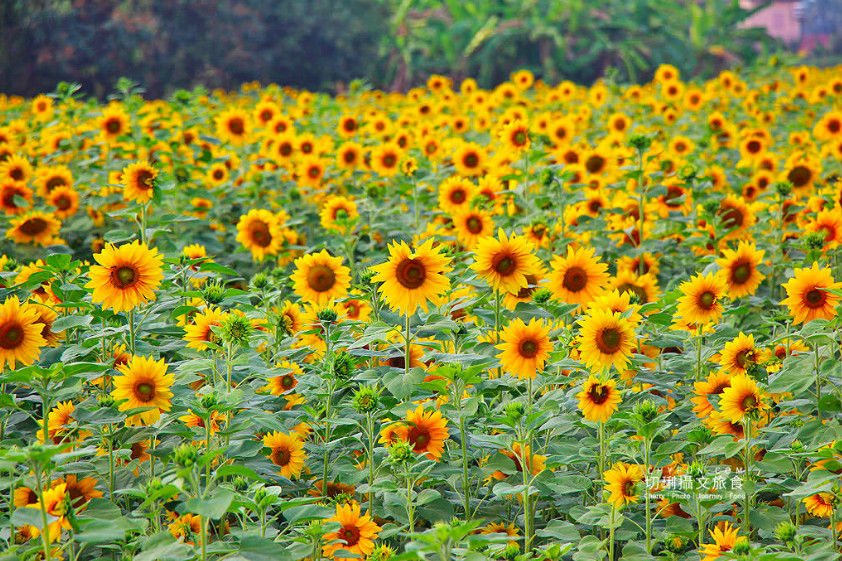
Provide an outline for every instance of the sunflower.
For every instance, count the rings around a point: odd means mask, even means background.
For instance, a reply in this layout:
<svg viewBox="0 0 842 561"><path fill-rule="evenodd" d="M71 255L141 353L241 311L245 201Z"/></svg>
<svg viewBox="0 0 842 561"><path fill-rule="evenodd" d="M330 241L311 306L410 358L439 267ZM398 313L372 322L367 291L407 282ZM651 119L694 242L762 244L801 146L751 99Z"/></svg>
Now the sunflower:
<svg viewBox="0 0 842 561"><path fill-rule="evenodd" d="M728 373L733 375L746 374L749 367L758 362L758 353L755 347L753 334L748 336L740 332L737 338L726 343L720 355L719 363L723 370Z"/></svg>
<svg viewBox="0 0 842 561"><path fill-rule="evenodd" d="M356 203L353 200L343 196L330 196L325 202L320 213L320 222L323 228L329 230L333 230L343 235L359 216Z"/></svg>
<svg viewBox="0 0 842 561"><path fill-rule="evenodd" d="M678 299L677 312L687 323L702 324L716 321L721 317L723 310L721 300L727 290L727 285L722 278L711 273L703 276L699 273L689 281L682 283L679 288L684 295Z"/></svg>
<svg viewBox="0 0 842 561"><path fill-rule="evenodd" d="M597 310L605 310L614 313L614 312L622 314L631 310L627 315L627 319L635 326L639 325L643 319L639 312L640 305L631 303L631 292L625 292L622 293L616 289L610 292L606 291L588 304L588 311Z"/></svg>
<svg viewBox="0 0 842 561"><path fill-rule="evenodd" d="M379 290L391 307L406 316L412 315L419 306L427 313L429 299L438 304L438 298L450 288L450 281L444 274L451 271L448 258L441 253L441 247L433 247L433 240L429 239L413 252L404 242L394 243L389 247L389 258L387 262L370 268L376 275L372 278L372 282L382 282Z"/></svg>
<svg viewBox="0 0 842 561"><path fill-rule="evenodd" d="M542 318L540 322L533 318L527 325L518 317L504 329L500 337L502 342L495 347L501 351L497 356L505 371L516 375L522 379L535 378L537 373L542 370L553 346L549 338L550 326Z"/></svg>
<svg viewBox="0 0 842 561"><path fill-rule="evenodd" d="M95 489L95 486L98 480L92 477L86 477L80 480L73 474L69 474L65 476L57 478L51 482L51 487L56 487L63 484L66 486L66 492L72 506L78 510L83 508L84 504L94 498L99 498L103 496L103 492Z"/></svg>
<svg viewBox="0 0 842 561"><path fill-rule="evenodd" d="M37 312L37 316L36 323L41 327L41 334L45 342L45 346L52 347L58 346L59 340L63 338L64 333L56 333L52 331L53 324L58 316L57 312L50 307L46 302L41 300L42 296L36 296L31 303L26 304L32 306Z"/></svg>
<svg viewBox="0 0 842 561"><path fill-rule="evenodd" d="M399 438L408 442L416 453L423 454L430 460L438 461L444 450L444 440L448 439L447 420L443 418L440 411L423 411L423 405L419 405L415 411L408 410L405 423L397 429Z"/></svg>
<svg viewBox="0 0 842 561"><path fill-rule="evenodd" d="M58 187L51 192L47 200L47 203L57 208L54 213L58 218L65 219L75 214L79 209L79 194L75 189L68 187Z"/></svg>
<svg viewBox="0 0 842 561"><path fill-rule="evenodd" d="M352 321L356 322L367 323L373 310L371 306L367 301L356 298L349 298L337 303L342 312L340 316L343 321Z"/></svg>
<svg viewBox="0 0 842 561"><path fill-rule="evenodd" d="M281 467L280 475L288 479L295 477L299 477L302 469L305 465L306 454L303 448L304 444L296 433L285 434L277 431L267 434L263 438L263 445L271 450L269 458L274 464Z"/></svg>
<svg viewBox="0 0 842 561"><path fill-rule="evenodd" d="M153 167L147 160L142 160L131 164L123 169L120 181L124 187L123 193L124 197L127 201L135 201L139 204L146 204L152 199L158 174L158 170Z"/></svg>
<svg viewBox="0 0 842 561"><path fill-rule="evenodd" d="M13 181L7 178L0 180L0 208L8 215L16 215L25 213L29 205L31 205L33 198L33 191L25 183ZM22 199L30 204L19 206L16 198Z"/></svg>
<svg viewBox="0 0 842 561"><path fill-rule="evenodd" d="M267 256L274 256L280 251L283 241L282 226L277 216L266 209L252 209L246 214L241 216L237 226L238 233L236 238L245 248L250 250L254 260L261 261Z"/></svg>
<svg viewBox="0 0 842 561"><path fill-rule="evenodd" d="M787 293L787 298L780 303L787 306L796 323L806 323L816 319L833 319L836 315L835 309L841 298L827 291L842 288L842 282L834 282L829 266L819 270L818 263L814 262L811 268L795 268L794 277L783 285Z"/></svg>
<svg viewBox="0 0 842 561"><path fill-rule="evenodd" d="M639 495L635 494L635 488L637 484L644 480L644 475L642 470L637 464L628 464L623 462L619 462L613 466L611 470L604 472L605 490L611 494L606 502L613 504L615 508L620 508L626 504L639 501Z"/></svg>
<svg viewBox="0 0 842 561"><path fill-rule="evenodd" d="M297 176L299 185L307 186L316 188L321 187L327 165L327 160L315 155L306 155L299 163L297 167Z"/></svg>
<svg viewBox="0 0 842 561"><path fill-rule="evenodd" d="M639 276L635 270L622 269L618 271L617 275L610 280L610 288L618 290L622 294L633 294L636 298L638 304L644 304L657 301L659 297L659 290L657 284L657 280L655 273L649 272Z"/></svg>
<svg viewBox="0 0 842 561"><path fill-rule="evenodd" d="M824 518L829 517L833 513L834 507L838 502L832 493L820 492L809 496L803 499L805 505L807 510L812 516Z"/></svg>
<svg viewBox="0 0 842 561"><path fill-rule="evenodd" d="M133 356L128 363L119 365L115 368L122 374L114 378L114 389L111 393L115 400L122 401L119 407L120 412L138 408L153 408L127 418L126 422L127 426L141 425L151 425L158 421L162 412L170 411L173 394L170 388L174 380L174 374L167 374L168 367L163 358L156 361L151 357Z"/></svg>
<svg viewBox="0 0 842 561"><path fill-rule="evenodd" d="M184 326L185 334L183 339L188 342L187 347L202 351L208 348L207 342L217 345L221 343L220 339L211 329L212 326L221 326L229 315L218 308L210 306L204 312L193 315L191 323Z"/></svg>
<svg viewBox="0 0 842 561"><path fill-rule="evenodd" d="M343 298L347 295L351 280L349 268L342 265L342 257L332 257L325 249L318 253L305 255L295 260L296 268L290 278L293 283L293 290L303 301L321 306Z"/></svg>
<svg viewBox="0 0 842 561"><path fill-rule="evenodd" d="M757 386L756 382L746 375L739 375L732 377L730 386L724 389L720 397L719 402L722 417L732 422L742 422L746 416L750 416L770 408L769 404L765 400L765 393Z"/></svg>
<svg viewBox="0 0 842 561"><path fill-rule="evenodd" d="M57 445L61 444L63 440L69 436L67 426L76 422L72 415L75 410L75 407L71 400L64 402L59 402L49 413L47 423L49 438L53 443ZM41 442L45 442L43 427L37 432L36 436ZM90 432L87 430L85 436L89 436Z"/></svg>
<svg viewBox="0 0 842 561"><path fill-rule="evenodd" d="M524 446L519 442L513 442L511 450L505 449L499 450L502 454L512 460L515 468L518 472L522 473L524 462L531 475L536 476L546 469L546 461L547 457L539 454L533 454L531 448L528 444ZM492 473L492 478L500 480L506 478L508 475L499 470Z"/></svg>
<svg viewBox="0 0 842 561"><path fill-rule="evenodd" d="M115 102L111 102L103 109L101 117L98 120L98 128L107 142L112 142L116 140L121 136L129 132L130 124L130 119L122 104Z"/></svg>
<svg viewBox="0 0 842 561"><path fill-rule="evenodd" d="M756 218L745 201L733 194L729 194L720 202L720 206L716 213L723 228L728 232L722 239L724 240L738 238L745 234L747 229L756 223Z"/></svg>
<svg viewBox="0 0 842 561"><path fill-rule="evenodd" d="M241 109L235 107L231 107L216 117L216 131L219 138L233 145L238 146L243 145L248 139L250 135L252 126L248 113Z"/></svg>
<svg viewBox="0 0 842 561"><path fill-rule="evenodd" d="M534 246L522 236L515 236L507 237L504 231L500 227L497 238L489 237L480 239L475 248L475 263L471 265L471 269L492 286L495 290L512 293L518 293L520 289L528 286L526 275L535 274L540 267L540 262L534 252Z"/></svg>
<svg viewBox="0 0 842 561"><path fill-rule="evenodd" d="M136 241L129 244L124 244L118 248L111 244L107 244L101 253L95 254L94 259L100 264L91 266L89 272L90 281L84 287L93 289L92 299L93 303L102 303L104 308L112 308L115 312L128 311L157 298L154 291L159 287L163 278L162 265L163 261L156 248L149 249L145 244Z"/></svg>
<svg viewBox="0 0 842 561"><path fill-rule="evenodd" d="M732 550L738 541L746 540L746 537L738 537L738 529L732 526L729 522L725 522L723 528L717 527L709 531L711 536L714 540L714 544L701 544L701 552L704 556L703 561L713 561L719 558L724 553Z"/></svg>
<svg viewBox="0 0 842 561"><path fill-rule="evenodd" d="M359 123L356 117L349 115L344 115L340 117L337 127L337 131L340 136L347 139L353 137L357 132L359 128Z"/></svg>
<svg viewBox="0 0 842 561"><path fill-rule="evenodd" d="M516 153L527 151L531 144L531 137L530 128L528 124L522 121L515 119L508 123L499 131L498 135L504 148Z"/></svg>
<svg viewBox="0 0 842 561"><path fill-rule="evenodd" d="M322 556L333 559L354 559L337 553L343 551L354 555L354 558L367 558L375 549L374 542L377 538L379 531L383 529L372 520L370 515L361 515L360 505L353 500L350 504L337 504L335 515L325 521L339 523L340 527L337 531L326 533L323 537Z"/></svg>
<svg viewBox="0 0 842 561"><path fill-rule="evenodd" d="M720 396L724 390L730 386L731 382L731 376L724 372L710 373L706 380L695 382L694 387L695 396L691 398L691 402L695 404L693 411L699 419L705 419L715 412L715 409L709 398L713 395Z"/></svg>
<svg viewBox="0 0 842 561"><path fill-rule="evenodd" d="M49 542L53 542L61 537L62 529L72 530L72 527L66 516L66 511L68 504L68 500L66 484L59 484L54 487L43 490L41 498L37 503L25 506L24 508L32 508L39 509L46 512L51 517L55 519L49 523L47 534Z"/></svg>
<svg viewBox="0 0 842 561"><path fill-rule="evenodd" d="M25 156L17 154L12 154L3 161L0 161L0 180L9 180L27 184L32 178L34 173L32 165Z"/></svg>
<svg viewBox="0 0 842 561"><path fill-rule="evenodd" d="M201 516L196 514L187 513L176 519L168 525L168 531L177 539L183 539L183 544L196 545L195 541L201 533L202 525L202 520Z"/></svg>
<svg viewBox="0 0 842 561"><path fill-rule="evenodd" d="M807 225L806 230L810 232L816 232L822 235L825 249L833 249L839 246L842 241L842 210L835 208L831 210L827 209L820 210L814 220L810 221Z"/></svg>
<svg viewBox="0 0 842 561"><path fill-rule="evenodd" d="M725 282L729 297L733 299L753 295L765 276L758 271L757 267L763 258L765 251L758 251L754 243L741 241L737 250L723 249L723 256L715 261L721 268L718 274Z"/></svg>
<svg viewBox="0 0 842 561"><path fill-rule="evenodd" d="M33 211L12 219L11 226L6 232L6 237L11 239L17 243L31 243L36 245L45 246L50 245L58 234L61 228L61 222L51 213L46 213L38 211Z"/></svg>
<svg viewBox="0 0 842 561"><path fill-rule="evenodd" d="M438 194L438 198L439 208L444 212L452 215L462 210L467 210L476 194L477 187L469 180L456 176L452 176L444 181L439 187Z"/></svg>
<svg viewBox="0 0 842 561"><path fill-rule="evenodd" d="M468 250L472 250L480 239L486 237L493 235L494 229L494 221L490 212L482 209L474 208L463 208L454 213L452 217L453 226L456 232L457 238Z"/></svg>
<svg viewBox="0 0 842 561"><path fill-rule="evenodd" d="M384 143L374 148L370 155L370 169L385 178L391 178L398 174L400 170L400 162L403 152L397 144L391 143Z"/></svg>
<svg viewBox="0 0 842 561"><path fill-rule="evenodd" d="M341 145L337 151L335 159L336 165L339 169L346 170L353 170L358 168L362 164L363 158L363 146L355 142L346 142Z"/></svg>
<svg viewBox="0 0 842 561"><path fill-rule="evenodd" d="M593 374L584 383L582 389L575 397L579 400L578 406L583 412L585 419L594 422L607 422L610 418L614 411L618 410L618 406L621 401L621 397L620 393L616 388L616 382L613 380L608 380L604 382L599 381Z"/></svg>
<svg viewBox="0 0 842 561"><path fill-rule="evenodd" d="M619 370L624 370L629 360L636 341L634 330L634 325L629 319L622 317L620 313L599 309L590 311L589 315L577 321L581 324L578 340L579 344L580 360L593 372L598 372L613 365Z"/></svg>
<svg viewBox="0 0 842 561"><path fill-rule="evenodd" d="M594 300L603 290L609 279L607 271L608 266L594 257L595 249L586 249L582 247L575 251L571 245L567 245L567 257L555 256L551 265L552 269L549 281L549 287L553 292L554 298L570 304L587 304Z"/></svg>
<svg viewBox="0 0 842 561"><path fill-rule="evenodd" d="M488 156L484 148L472 142L461 144L456 150L453 156L452 161L457 172L464 177L468 177L479 176L483 174Z"/></svg>
<svg viewBox="0 0 842 561"><path fill-rule="evenodd" d="M28 304L21 305L17 297L13 296L6 299L0 307L0 366L7 364L10 369L15 369L16 361L28 366L32 364L38 359L40 352L40 347L46 346L47 342L42 335L43 326L39 321L39 314L35 306Z"/></svg>
<svg viewBox="0 0 842 561"><path fill-rule="evenodd" d="M261 388L263 391L267 391L274 396L279 396L295 388L299 378L304 376L304 372L298 364L288 361L281 361L274 366L278 368L284 369L289 371L280 375L267 379L267 385Z"/></svg>

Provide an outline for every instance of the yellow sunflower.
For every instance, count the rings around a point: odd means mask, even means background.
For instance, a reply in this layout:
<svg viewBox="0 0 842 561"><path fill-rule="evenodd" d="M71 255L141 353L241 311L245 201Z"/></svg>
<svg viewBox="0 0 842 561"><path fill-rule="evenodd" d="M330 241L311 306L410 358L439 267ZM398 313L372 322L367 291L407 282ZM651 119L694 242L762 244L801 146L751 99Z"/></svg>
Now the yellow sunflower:
<svg viewBox="0 0 842 561"><path fill-rule="evenodd" d="M447 428L448 420L443 417L440 411L424 411L423 405L419 405L414 411L408 409L406 421L396 429L398 438L408 442L416 453L423 454L430 460L439 461L444 450L444 441L450 437Z"/></svg>
<svg viewBox="0 0 842 561"><path fill-rule="evenodd" d="M279 396L295 388L299 378L304 376L304 372L299 365L294 362L288 361L280 361L274 367L288 370L288 372L267 379L267 385L261 388L262 391L267 391L274 396Z"/></svg>
<svg viewBox="0 0 842 561"><path fill-rule="evenodd" d="M731 375L746 374L748 366L756 363L758 358L758 353L756 349L753 335L747 336L742 332L733 340L726 343L720 355L719 363L723 370Z"/></svg>
<svg viewBox="0 0 842 561"><path fill-rule="evenodd" d="M780 303L788 306L795 323L806 323L815 319L833 319L836 315L835 309L839 301L839 297L827 291L842 287L842 282L834 282L829 266L819 270L818 263L814 262L811 268L795 268L794 277L783 285L787 293L787 298Z"/></svg>
<svg viewBox="0 0 842 561"><path fill-rule="evenodd" d="M136 241L130 244L124 244L118 248L111 244L107 244L101 253L95 254L94 259L100 264L91 266L89 273L90 280L84 287L93 289L92 299L93 303L102 303L104 308L111 308L116 312L132 310L139 305L156 299L155 291L160 285L163 278L162 259L156 248L149 249L145 244Z"/></svg>
<svg viewBox="0 0 842 561"><path fill-rule="evenodd" d="M33 211L12 219L11 226L6 232L6 237L11 239L17 243L31 243L36 245L45 246L50 245L55 239L61 228L61 222L55 218L54 214L37 211Z"/></svg>
<svg viewBox="0 0 842 561"><path fill-rule="evenodd" d="M267 210L261 209L252 209L246 214L241 216L237 226L238 233L236 238L245 248L250 250L254 260L261 261L266 257L278 254L284 241L281 223L276 215Z"/></svg>
<svg viewBox="0 0 842 561"><path fill-rule="evenodd" d="M17 297L13 296L6 299L0 306L0 365L15 369L16 362L20 362L25 366L29 366L37 360L40 353L40 347L46 346L47 342L42 335L42 325L39 321L39 315L35 306L27 304L21 305Z"/></svg>
<svg viewBox="0 0 842 561"><path fill-rule="evenodd" d="M202 312L194 315L193 314L191 323L184 326L185 334L183 339L188 342L187 347L202 351L208 348L207 343L212 343L218 345L221 343L218 337L211 329L212 326L220 326L229 315L217 307L209 307Z"/></svg>
<svg viewBox="0 0 842 561"><path fill-rule="evenodd" d="M528 286L527 275L536 274L540 267L540 261L534 253L534 246L522 236L515 236L507 237L502 228L498 230L498 238L488 237L480 239L475 248L475 262L470 267L495 290L512 293L517 293L523 288Z"/></svg>
<svg viewBox="0 0 842 561"><path fill-rule="evenodd" d="M719 405L722 417L732 422L742 422L744 418L769 409L769 405L765 400L765 393L757 386L756 382L746 375L740 375L732 377L730 386L723 390L719 400Z"/></svg>
<svg viewBox="0 0 842 561"><path fill-rule="evenodd" d="M114 378L114 389L111 394L116 401L123 401L119 406L120 411L146 407L151 409L129 417L126 421L127 426L144 425L150 425L158 421L162 412L170 411L173 394L170 388L174 380L174 375L167 373L168 366L163 359L156 361L151 357L133 356L128 363L119 365L115 368L122 374Z"/></svg>
<svg viewBox="0 0 842 561"><path fill-rule="evenodd" d="M139 204L146 204L151 200L154 192L155 184L158 172L148 161L144 160L130 164L123 171L120 180L124 187L124 198L128 201L135 201Z"/></svg>
<svg viewBox="0 0 842 561"><path fill-rule="evenodd" d="M321 306L343 298L347 295L351 280L349 268L342 265L342 257L332 257L325 249L320 252L305 255L295 260L296 268L290 278L293 283L293 290L304 301Z"/></svg>
<svg viewBox="0 0 842 561"><path fill-rule="evenodd" d="M552 349L552 344L549 337L550 327L544 320L538 321L534 318L526 325L521 319L517 318L504 329L501 335L502 342L495 347L501 351L497 356L505 371L517 375L520 379L535 378L538 372L543 370L544 364Z"/></svg>
<svg viewBox="0 0 842 561"><path fill-rule="evenodd" d="M472 250L480 239L486 237L493 235L494 229L494 221L490 212L482 209L474 208L463 208L454 213L452 217L453 226L456 232L457 238L468 250Z"/></svg>
<svg viewBox="0 0 842 561"><path fill-rule="evenodd" d="M732 526L730 523L726 522L722 528L717 527L709 531L714 543L701 545L701 552L704 556L702 561L713 561L721 557L722 554L732 550L738 541L744 540L747 538L738 536L738 529Z"/></svg>
<svg viewBox="0 0 842 561"><path fill-rule="evenodd" d="M636 486L645 478L642 470L637 464L628 464L623 462L619 462L613 466L611 470L604 472L605 490L611 493L606 502L613 504L615 508L620 508L626 504L639 501L639 495L635 493Z"/></svg>
<svg viewBox="0 0 842 561"><path fill-rule="evenodd" d="M551 265L552 269L549 281L549 287L553 292L554 298L570 304L588 304L601 294L609 279L607 264L601 263L594 255L595 249L580 248L575 251L572 246L567 245L567 257L555 256Z"/></svg>
<svg viewBox="0 0 842 561"><path fill-rule="evenodd" d="M461 144L456 150L452 158L453 164L458 173L465 177L469 177L478 176L483 174L488 156L484 148L474 142Z"/></svg>
<svg viewBox="0 0 842 561"><path fill-rule="evenodd" d="M270 449L269 459L276 465L281 467L280 475L288 479L295 477L299 477L301 472L305 465L306 454L304 450L304 443L299 437L297 433L286 434L277 431L264 435L263 442L264 446Z"/></svg>
<svg viewBox="0 0 842 561"><path fill-rule="evenodd" d="M33 191L24 183L13 181L7 178L0 181L0 208L8 215L16 215L25 213L27 209L31 204L33 199ZM16 198L24 199L29 204L20 206Z"/></svg>
<svg viewBox="0 0 842 561"><path fill-rule="evenodd" d="M322 538L325 543L322 548L322 555L327 558L334 559L346 559L369 558L375 548L374 544L379 532L382 528L373 521L369 515L361 515L360 505L354 501L348 504L337 503L335 515L325 521L340 523L340 528L334 532L326 533ZM348 557L337 553L344 550L355 557Z"/></svg>
<svg viewBox="0 0 842 561"><path fill-rule="evenodd" d="M824 518L831 517L829 516L833 513L834 507L838 502L832 493L820 492L809 496L803 499L803 501L807 510L812 516Z"/></svg>
<svg viewBox="0 0 842 561"><path fill-rule="evenodd" d="M723 249L723 257L715 261L721 268L718 274L725 282L730 299L753 295L765 276L759 272L757 267L762 260L765 250L758 251L753 242L741 241L737 250Z"/></svg>
<svg viewBox="0 0 842 561"><path fill-rule="evenodd" d="M691 402L695 404L692 411L701 419L705 419L715 412L714 406L710 401L709 397L713 395L720 396L725 389L730 386L731 381L731 377L728 373L722 372L710 373L706 380L700 381L694 383L694 391L695 395L691 398Z"/></svg>
<svg viewBox="0 0 842 561"><path fill-rule="evenodd" d="M320 222L323 228L344 234L359 216L356 203L353 200L343 196L331 196L325 202L320 213Z"/></svg>
<svg viewBox="0 0 842 561"><path fill-rule="evenodd" d="M582 389L576 396L579 401L578 406L583 412L585 419L594 422L607 422L610 418L614 411L618 411L618 406L621 401L621 397L620 393L616 388L616 383L613 379L602 382L592 375L584 383Z"/></svg>
<svg viewBox="0 0 842 561"><path fill-rule="evenodd" d="M433 247L433 240L430 239L413 252L404 242L394 243L389 247L390 256L387 262L370 268L376 275L372 278L372 282L382 282L379 290L391 307L406 316L412 315L419 306L427 313L429 300L437 304L440 296L450 288L450 281L444 274L451 271L449 258L441 254L441 247Z"/></svg>
<svg viewBox="0 0 842 561"><path fill-rule="evenodd" d="M391 178L398 174L400 170L400 162L403 152L397 144L391 143L384 143L374 148L370 155L370 166L373 171L385 178Z"/></svg>
<svg viewBox="0 0 842 561"><path fill-rule="evenodd" d="M677 312L686 322L696 324L704 324L716 321L721 317L723 310L721 301L727 290L726 283L722 278L711 273L707 275L698 274L689 281L682 283L679 288L684 295L678 299Z"/></svg>
<svg viewBox="0 0 842 561"><path fill-rule="evenodd" d="M235 107L231 107L216 117L216 130L218 137L224 141L228 141L232 145L239 146L245 143L248 139L251 133L252 125L250 118L247 112L241 109Z"/></svg>
<svg viewBox="0 0 842 561"><path fill-rule="evenodd" d="M438 196L439 207L445 212L452 215L462 210L468 209L472 198L475 196L477 188L471 181L457 176L452 176L444 181L439 187Z"/></svg>
<svg viewBox="0 0 842 561"><path fill-rule="evenodd" d="M593 372L598 372L613 365L620 371L626 368L636 341L634 330L634 324L628 319L622 317L620 313L604 310L594 309L587 316L577 321L581 324L578 340L579 344L580 360Z"/></svg>

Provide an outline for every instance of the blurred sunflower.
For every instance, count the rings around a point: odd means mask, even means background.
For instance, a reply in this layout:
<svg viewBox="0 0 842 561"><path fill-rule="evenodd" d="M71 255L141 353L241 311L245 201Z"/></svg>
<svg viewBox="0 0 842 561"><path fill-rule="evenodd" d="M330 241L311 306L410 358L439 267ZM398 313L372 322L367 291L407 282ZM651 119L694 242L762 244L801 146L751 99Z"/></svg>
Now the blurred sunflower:
<svg viewBox="0 0 842 561"><path fill-rule="evenodd" d="M10 227L6 232L6 237L17 243L31 243L36 245L45 246L52 244L58 235L62 225L60 221L56 218L54 214L37 211L32 211L11 220Z"/></svg>
<svg viewBox="0 0 842 561"><path fill-rule="evenodd" d="M37 360L40 353L40 347L46 346L47 342L42 335L43 326L39 322L39 314L35 306L28 304L21 305L17 296L10 296L0 306L0 365L15 369L17 361L26 366L33 364Z"/></svg>
<svg viewBox="0 0 842 561"><path fill-rule="evenodd" d="M549 356L552 349L552 344L549 337L550 327L544 320L538 321L534 318L526 325L520 318L516 318L505 328L500 336L502 342L495 347L501 351L497 355L505 372L513 373L521 379L535 378L538 372L542 371L546 360Z"/></svg>
<svg viewBox="0 0 842 561"><path fill-rule="evenodd" d="M124 168L120 180L124 187L123 193L124 197L127 201L134 201L141 205L149 203L153 196L157 176L159 172L148 161L142 160L131 164Z"/></svg>
<svg viewBox="0 0 842 561"><path fill-rule="evenodd" d="M236 240L252 253L253 259L261 261L267 257L277 255L281 248L283 241L282 227L276 215L267 210L261 209L252 209L246 214L241 216L237 226L238 233Z"/></svg>

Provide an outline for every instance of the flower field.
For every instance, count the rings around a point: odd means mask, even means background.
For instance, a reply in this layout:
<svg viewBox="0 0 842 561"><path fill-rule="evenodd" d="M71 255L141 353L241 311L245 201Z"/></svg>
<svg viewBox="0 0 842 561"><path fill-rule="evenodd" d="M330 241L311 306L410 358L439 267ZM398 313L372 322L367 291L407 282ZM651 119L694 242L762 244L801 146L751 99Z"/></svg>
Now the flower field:
<svg viewBox="0 0 842 561"><path fill-rule="evenodd" d="M358 84L339 96L248 83L238 92L178 91L169 100L144 100L127 81L107 103L86 99L71 83L33 99L0 96L0 202L4 235L0 264L0 537L5 559L90 560L505 559L686 559L829 560L838 558L842 528L842 345L838 312L842 289L842 69L788 68L773 63L751 71L725 71L708 82L683 81L674 67L661 66L652 82L641 86L544 84L522 70L492 91L438 76L405 94L382 93Z"/></svg>

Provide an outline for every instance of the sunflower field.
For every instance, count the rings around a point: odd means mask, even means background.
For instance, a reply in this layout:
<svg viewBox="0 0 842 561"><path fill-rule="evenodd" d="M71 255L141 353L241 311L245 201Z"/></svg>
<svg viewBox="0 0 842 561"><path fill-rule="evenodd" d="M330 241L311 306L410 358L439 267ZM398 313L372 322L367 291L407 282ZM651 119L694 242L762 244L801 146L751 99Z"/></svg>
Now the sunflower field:
<svg viewBox="0 0 842 561"><path fill-rule="evenodd" d="M0 559L91 560L508 560L673 559L830 560L839 558L842 498L842 216L842 68L789 67L771 59L754 70L725 71L707 82L684 82L675 67L663 65L647 85L543 83L524 70L491 91L434 74L424 87L390 95L359 84L341 96L248 83L236 92L179 91L168 100L146 100L125 80L106 104L85 98L73 83L32 99L0 96L0 202L4 235L0 252Z"/></svg>

